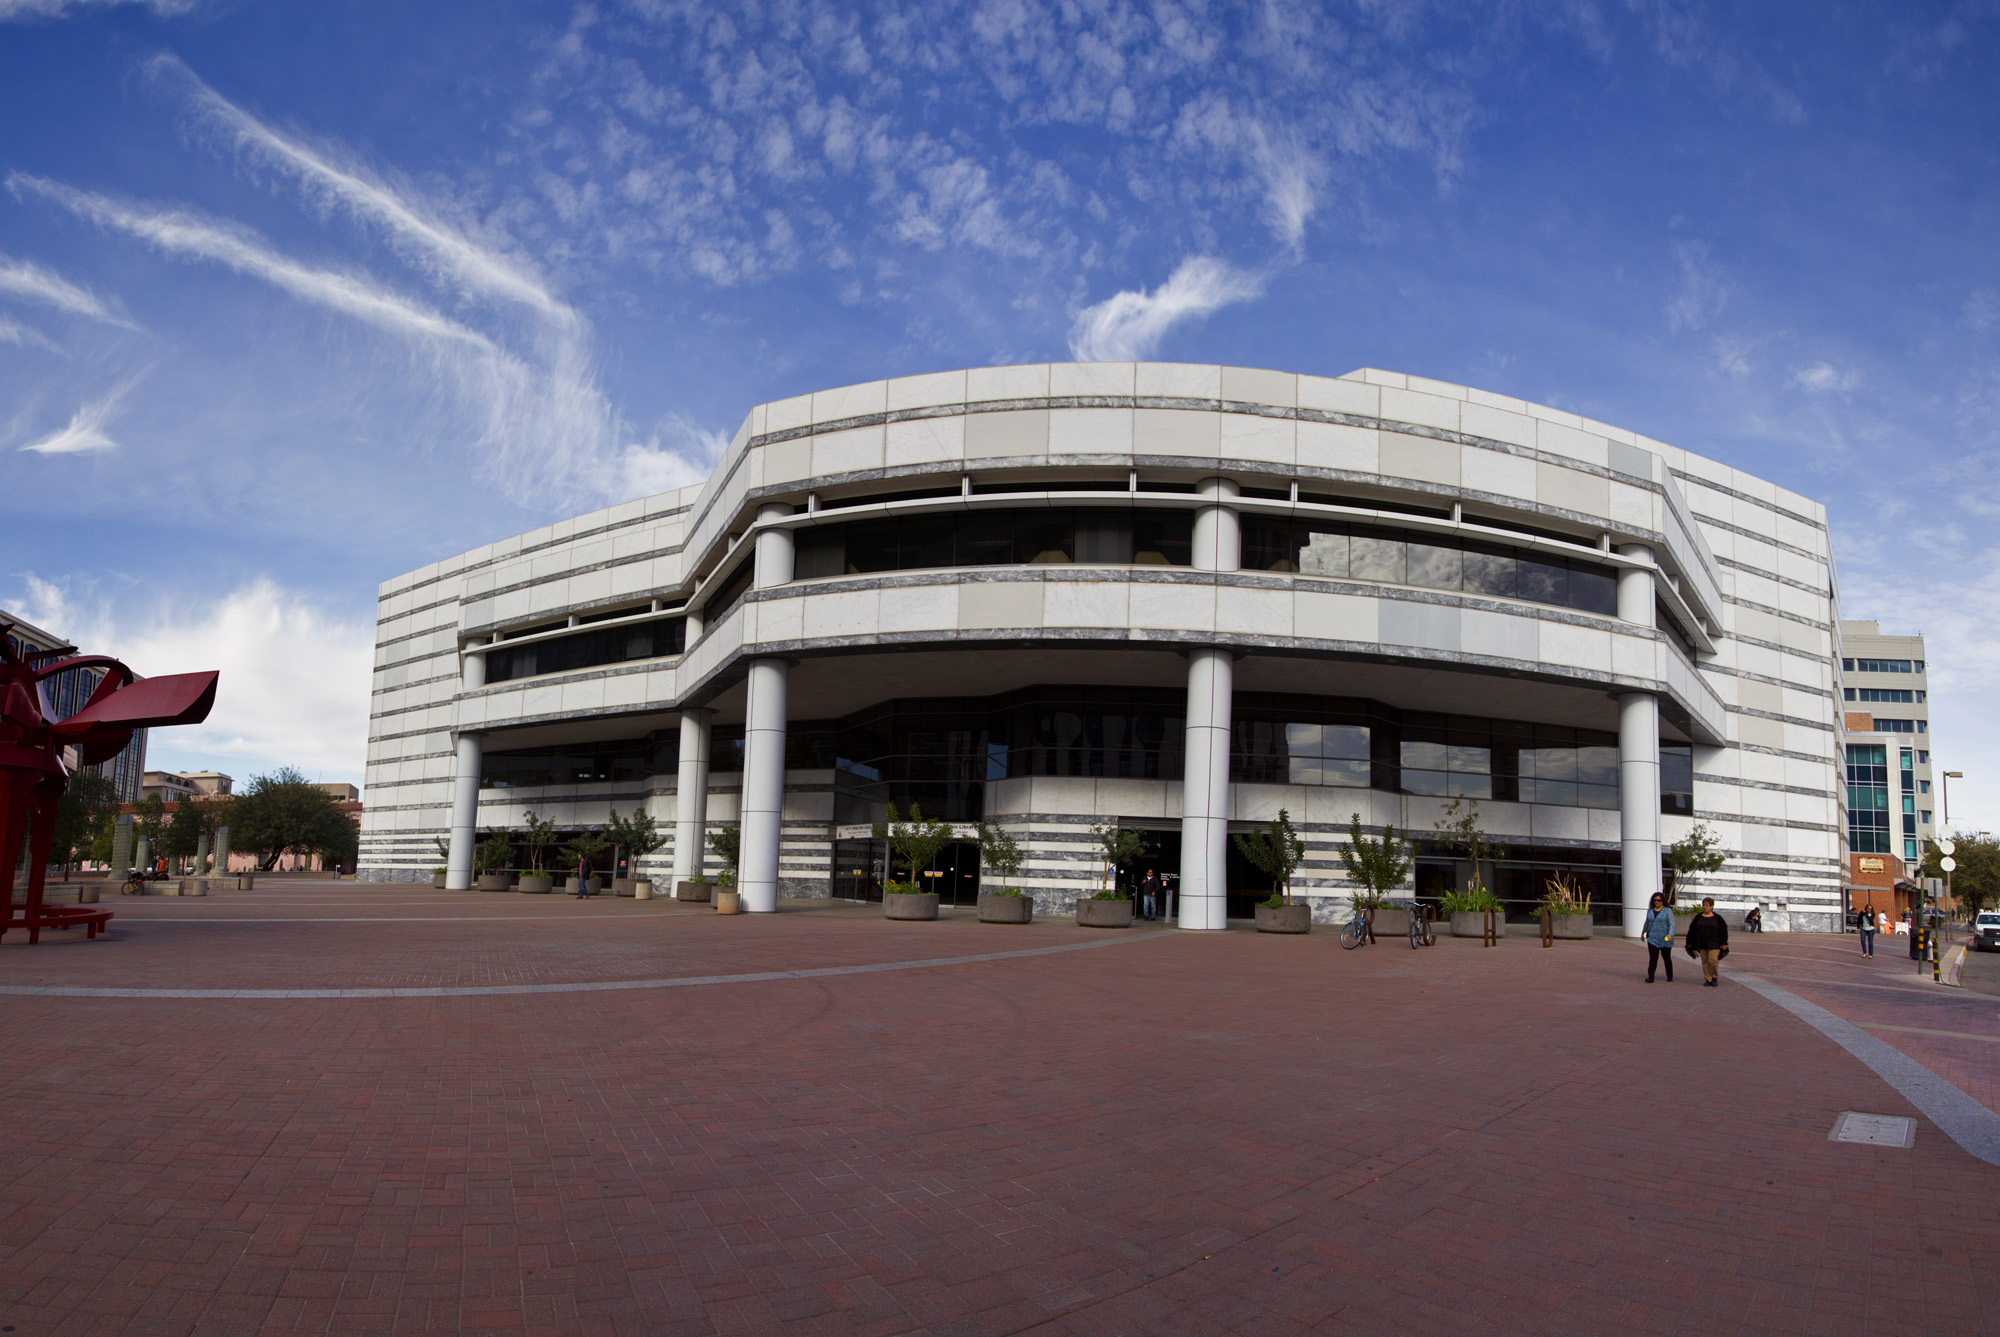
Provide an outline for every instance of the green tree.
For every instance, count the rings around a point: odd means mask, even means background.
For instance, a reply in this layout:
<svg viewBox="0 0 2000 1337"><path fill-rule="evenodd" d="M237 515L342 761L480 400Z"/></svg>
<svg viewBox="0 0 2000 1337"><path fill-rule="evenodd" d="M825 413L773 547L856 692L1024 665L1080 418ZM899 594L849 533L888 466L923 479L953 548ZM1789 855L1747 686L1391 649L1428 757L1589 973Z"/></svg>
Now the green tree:
<svg viewBox="0 0 2000 1337"><path fill-rule="evenodd" d="M1233 836L1236 848L1258 869L1275 880L1276 888L1273 898L1286 906L1292 904L1290 888L1293 874L1304 858L1306 846L1290 823L1287 810L1281 808L1279 814L1264 828Z"/></svg>
<svg viewBox="0 0 2000 1337"><path fill-rule="evenodd" d="M176 803L174 811L168 818L158 846L159 852L171 859L192 859L199 848L202 836L212 836L217 827L216 812L222 805L191 797L183 797Z"/></svg>
<svg viewBox="0 0 2000 1337"><path fill-rule="evenodd" d="M543 818L529 810L525 815L526 831L524 841L527 851L529 870L532 875L544 875L547 871L549 852L556 844L555 825L552 820Z"/></svg>
<svg viewBox="0 0 2000 1337"><path fill-rule="evenodd" d="M153 854L161 855L160 845L167 821L165 802L157 793L143 797L133 805L135 847L137 839L148 839Z"/></svg>
<svg viewBox="0 0 2000 1337"><path fill-rule="evenodd" d="M58 801L51 856L63 865L65 879L72 863L91 857L91 849L102 815L116 810L116 793L111 779L91 770L83 770L71 776Z"/></svg>
<svg viewBox="0 0 2000 1337"><path fill-rule="evenodd" d="M271 870L287 852L307 856L318 854L326 864L339 863L353 857L359 841L353 822L332 796L309 781L297 770L287 767L266 775L256 775L228 807L233 841L237 850L256 853L264 870Z"/></svg>
<svg viewBox="0 0 2000 1337"><path fill-rule="evenodd" d="M1693 888L1698 875L1715 873L1722 869L1726 859L1717 847L1718 839L1706 823L1697 823L1688 834L1663 850L1663 861L1675 874L1665 899L1669 905L1676 904L1680 890Z"/></svg>
<svg viewBox="0 0 2000 1337"><path fill-rule="evenodd" d="M1143 830L1115 826L1092 826L1092 833L1099 843L1103 861L1103 874L1110 883L1109 888L1100 890L1095 899L1128 899L1119 893L1117 886L1117 872L1137 861L1152 849Z"/></svg>
<svg viewBox="0 0 2000 1337"><path fill-rule="evenodd" d="M615 850L629 858L632 876L638 876L637 866L640 860L661 848L666 842L665 836L659 832L654 818L641 807L634 809L629 816L621 816L614 808L610 811L606 827L606 833Z"/></svg>
<svg viewBox="0 0 2000 1337"><path fill-rule="evenodd" d="M478 874L497 874L505 870L512 856L512 843L505 834L496 832L480 842L475 846L473 858L473 871Z"/></svg>
<svg viewBox="0 0 2000 1337"><path fill-rule="evenodd" d="M1471 875L1466 891L1474 894L1490 892L1484 874L1485 865L1504 854L1504 844L1491 838L1481 827L1477 799L1459 798L1447 805L1445 812L1452 819L1438 833L1444 840L1462 851L1471 864Z"/></svg>
<svg viewBox="0 0 2000 1337"><path fill-rule="evenodd" d="M2000 841L1988 835L1956 833L1949 837L1955 847L1952 856L1956 866L1950 876L1952 895L1962 909L1973 912L2000 904ZM1944 879L1945 874L1939 866L1940 855L1934 841L1926 840L1921 876Z"/></svg>
<svg viewBox="0 0 2000 1337"><path fill-rule="evenodd" d="M886 840L896 860L903 863L908 881L902 884L891 883L885 890L915 893L922 891L918 876L955 837L954 829L950 823L924 820L919 805L911 803L907 821L899 819L896 806L892 801L887 807L887 822L873 824L874 838Z"/></svg>
<svg viewBox="0 0 2000 1337"><path fill-rule="evenodd" d="M982 821L977 826L979 847L983 864L998 874L1007 883L994 894L1019 894L1019 888L1012 885L1025 863L1025 854L1016 839L1002 827Z"/></svg>
<svg viewBox="0 0 2000 1337"><path fill-rule="evenodd" d="M563 844L561 848L568 861L568 867L573 868L586 862L594 869L596 861L612 843L598 831L585 830Z"/></svg>
<svg viewBox="0 0 2000 1337"><path fill-rule="evenodd" d="M740 855L741 830L736 825L719 828L707 834L707 844L709 849L718 859L722 866L718 874L718 881L725 889L735 884L737 867Z"/></svg>
<svg viewBox="0 0 2000 1337"><path fill-rule="evenodd" d="M1336 851L1348 876L1364 889L1353 897L1358 909L1385 903L1391 892L1400 888L1412 865L1412 846L1406 838L1399 836L1392 824L1386 825L1382 838L1371 840L1363 834L1358 812L1352 814L1348 841Z"/></svg>

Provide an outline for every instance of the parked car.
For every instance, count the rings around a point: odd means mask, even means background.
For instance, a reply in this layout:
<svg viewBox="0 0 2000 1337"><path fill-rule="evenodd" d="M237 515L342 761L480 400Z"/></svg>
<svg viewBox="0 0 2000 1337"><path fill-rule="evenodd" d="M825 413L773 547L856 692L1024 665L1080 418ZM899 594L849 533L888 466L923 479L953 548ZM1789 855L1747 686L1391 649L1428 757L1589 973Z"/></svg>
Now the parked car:
<svg viewBox="0 0 2000 1337"><path fill-rule="evenodd" d="M1971 945L1975 951L2000 950L2000 912L1992 911L1978 913L1972 926Z"/></svg>

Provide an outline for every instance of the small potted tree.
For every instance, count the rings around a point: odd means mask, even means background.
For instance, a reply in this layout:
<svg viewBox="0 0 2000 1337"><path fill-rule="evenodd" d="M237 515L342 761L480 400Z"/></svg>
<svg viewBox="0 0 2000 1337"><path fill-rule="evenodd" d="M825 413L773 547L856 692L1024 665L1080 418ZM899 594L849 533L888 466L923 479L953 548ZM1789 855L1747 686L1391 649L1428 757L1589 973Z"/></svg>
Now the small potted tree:
<svg viewBox="0 0 2000 1337"><path fill-rule="evenodd" d="M1149 848L1143 831L1114 825L1109 827L1093 826L1092 833L1100 844L1102 863L1100 888L1091 897L1078 899L1075 906L1075 919L1080 926L1116 928L1129 927L1133 921L1133 902L1129 893L1118 885L1118 872L1142 857Z"/></svg>
<svg viewBox="0 0 2000 1337"><path fill-rule="evenodd" d="M1694 895L1698 876L1720 872L1726 861L1717 846L1719 842L1713 831L1704 823L1696 823L1686 836L1670 845L1663 852L1663 862L1674 875L1665 892L1665 897L1676 918L1676 934L1682 933L1692 916L1700 911L1699 897ZM1682 891L1690 893L1683 902Z"/></svg>
<svg viewBox="0 0 2000 1337"><path fill-rule="evenodd" d="M528 869L520 878L516 889L527 894L548 894L553 890L554 880L548 870L549 853L556 843L554 823L530 811L525 814L526 830L524 840L527 852Z"/></svg>
<svg viewBox="0 0 2000 1337"><path fill-rule="evenodd" d="M613 877L613 894L641 899L651 899L651 881L637 876L639 861L665 845L665 837L659 833L655 819L642 808L636 808L627 816L620 816L613 808L609 814L606 831L614 847L614 871L617 859L622 853L634 875L627 877Z"/></svg>
<svg viewBox="0 0 2000 1337"><path fill-rule="evenodd" d="M707 838L709 847L721 863L714 898L717 914L733 915L741 913L741 898L736 886L738 861L740 856L740 827L722 827L709 833Z"/></svg>
<svg viewBox="0 0 2000 1337"><path fill-rule="evenodd" d="M570 867L593 867L597 858L609 847L609 843L602 834L587 829L561 846ZM578 883L569 889L579 895L596 895L600 887L600 880L594 875L580 876L572 874L572 881Z"/></svg>
<svg viewBox="0 0 2000 1337"><path fill-rule="evenodd" d="M1447 893L1442 904L1454 937L1484 937L1486 913L1504 913L1504 905L1484 881L1484 866L1503 852L1503 846L1489 837L1480 826L1477 800L1455 799L1445 810L1454 819L1439 834L1463 851L1470 862L1471 871L1465 888Z"/></svg>
<svg viewBox="0 0 2000 1337"><path fill-rule="evenodd" d="M886 822L874 824L874 837L888 842L894 861L903 865L907 881L889 883L884 887L885 915L890 920L935 920L938 916L938 895L920 890L919 877L954 837L953 827L948 822L924 820L917 804L910 804L907 820L899 820L895 803L888 804Z"/></svg>
<svg viewBox="0 0 2000 1337"><path fill-rule="evenodd" d="M1352 813L1348 841L1337 850L1344 869L1357 889L1350 894L1355 913L1368 915L1373 933L1399 935L1409 932L1408 916L1418 911L1391 905L1390 894L1400 889L1412 866L1410 841L1398 835L1392 823L1385 826L1382 838L1371 840L1363 834L1358 813Z"/></svg>
<svg viewBox="0 0 2000 1337"><path fill-rule="evenodd" d="M1558 873L1547 880L1542 904L1544 912L1550 915L1552 937L1565 940L1588 939L1594 936L1594 927L1587 894L1583 893L1573 875Z"/></svg>
<svg viewBox="0 0 2000 1337"><path fill-rule="evenodd" d="M1255 908L1255 928L1262 933L1303 934L1311 930L1311 908L1294 902L1291 895L1291 878L1304 857L1306 846L1289 821L1288 811L1283 808L1265 828L1235 835L1233 840L1238 851L1258 869L1273 879L1275 886L1270 898Z"/></svg>
<svg viewBox="0 0 2000 1337"><path fill-rule="evenodd" d="M998 825L981 821L978 825L978 839L983 864L1006 882L990 890L982 883L977 900L977 919L983 923L1026 924L1033 920L1033 900L1012 883L1025 863L1025 854L1013 836Z"/></svg>
<svg viewBox="0 0 2000 1337"><path fill-rule="evenodd" d="M474 850L474 869L477 876L476 885L478 890L484 892L504 892L511 889L511 878L505 870L511 855L511 844L505 835L495 833L479 843Z"/></svg>

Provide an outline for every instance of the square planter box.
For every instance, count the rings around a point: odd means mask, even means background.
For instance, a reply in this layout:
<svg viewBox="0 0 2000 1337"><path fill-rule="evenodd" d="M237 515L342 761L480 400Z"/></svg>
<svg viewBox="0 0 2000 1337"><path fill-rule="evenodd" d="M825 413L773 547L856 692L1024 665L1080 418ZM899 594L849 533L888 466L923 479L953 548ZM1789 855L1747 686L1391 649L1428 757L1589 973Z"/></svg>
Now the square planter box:
<svg viewBox="0 0 2000 1337"><path fill-rule="evenodd" d="M934 893L891 893L884 896L886 919L916 921L923 920L937 920L938 914L939 896Z"/></svg>
<svg viewBox="0 0 2000 1337"><path fill-rule="evenodd" d="M1592 917L1586 913L1577 915L1559 915L1553 917L1553 936L1558 939L1573 940L1588 939L1594 937L1594 925Z"/></svg>
<svg viewBox="0 0 2000 1337"><path fill-rule="evenodd" d="M447 874L440 872L433 875L433 884L434 889L445 889Z"/></svg>
<svg viewBox="0 0 2000 1337"><path fill-rule="evenodd" d="M1413 911L1407 907L1383 906L1374 909L1371 928L1377 937L1403 937L1408 934Z"/></svg>
<svg viewBox="0 0 2000 1337"><path fill-rule="evenodd" d="M621 897L633 897L636 891L637 879L622 877L612 878L612 890L614 895Z"/></svg>
<svg viewBox="0 0 2000 1337"><path fill-rule="evenodd" d="M679 901L705 903L709 901L715 884L704 881L689 881L685 880L675 883L675 899Z"/></svg>
<svg viewBox="0 0 2000 1337"><path fill-rule="evenodd" d="M1081 926L1109 928L1128 928L1133 922L1134 907L1131 899L1111 900L1081 899L1076 902L1076 922Z"/></svg>
<svg viewBox="0 0 2000 1337"><path fill-rule="evenodd" d="M1259 933L1304 934L1311 930L1311 908L1307 905L1269 906L1261 904L1255 907L1255 927Z"/></svg>
<svg viewBox="0 0 2000 1337"><path fill-rule="evenodd" d="M1450 913L1450 936L1461 938L1484 938L1485 911L1461 911ZM1494 912L1497 937L1504 937L1507 931L1503 915L1498 911Z"/></svg>
<svg viewBox="0 0 2000 1337"><path fill-rule="evenodd" d="M977 922L1005 924L1026 924L1032 922L1033 912L1033 899L1028 896L993 895L982 893L977 898Z"/></svg>

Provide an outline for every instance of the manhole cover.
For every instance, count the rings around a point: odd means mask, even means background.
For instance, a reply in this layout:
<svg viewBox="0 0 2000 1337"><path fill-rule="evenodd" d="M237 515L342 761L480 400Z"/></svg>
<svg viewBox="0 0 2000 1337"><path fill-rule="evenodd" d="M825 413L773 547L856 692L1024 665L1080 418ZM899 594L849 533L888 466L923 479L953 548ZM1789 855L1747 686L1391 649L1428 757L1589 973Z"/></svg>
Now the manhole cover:
<svg viewBox="0 0 2000 1337"><path fill-rule="evenodd" d="M1910 1148L1914 1145L1915 1123L1913 1118L1851 1112L1838 1115L1829 1137L1831 1141L1904 1148Z"/></svg>

